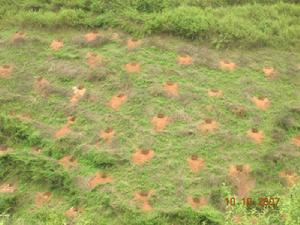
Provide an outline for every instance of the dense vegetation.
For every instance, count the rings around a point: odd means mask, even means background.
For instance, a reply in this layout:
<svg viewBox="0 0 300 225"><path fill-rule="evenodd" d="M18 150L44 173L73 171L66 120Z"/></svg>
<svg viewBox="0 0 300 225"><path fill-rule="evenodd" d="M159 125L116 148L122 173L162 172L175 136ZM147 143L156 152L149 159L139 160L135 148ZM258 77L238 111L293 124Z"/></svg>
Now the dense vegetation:
<svg viewBox="0 0 300 225"><path fill-rule="evenodd" d="M282 1L270 0L243 0L239 1L227 0L209 1L195 0L175 1L165 0L161 1L155 0L66 0L45 0L41 1L27 0L12 1L6 0L2 0L4 3L1 8L1 18L8 23L27 25L34 25L42 27L61 27L65 26L94 28L99 27L118 27L137 36L162 33L166 33L190 39L209 43L218 48L225 48L233 46L250 48L257 47L265 47L299 49L300 37L300 7L297 0L286 0Z"/></svg>

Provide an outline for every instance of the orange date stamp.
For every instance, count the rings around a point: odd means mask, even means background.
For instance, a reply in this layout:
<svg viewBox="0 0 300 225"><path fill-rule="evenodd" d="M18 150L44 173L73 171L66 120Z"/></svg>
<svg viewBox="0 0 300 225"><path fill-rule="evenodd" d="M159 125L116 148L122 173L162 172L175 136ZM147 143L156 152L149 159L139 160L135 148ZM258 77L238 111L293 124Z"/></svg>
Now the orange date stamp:
<svg viewBox="0 0 300 225"><path fill-rule="evenodd" d="M255 206L265 207L269 206L276 207L278 204L280 200L280 198L276 197L260 197L256 199L250 198L243 198L240 200L238 200L234 197L228 197L230 198L225 198L226 205L230 206L234 206L239 202L246 206L252 206L257 205Z"/></svg>

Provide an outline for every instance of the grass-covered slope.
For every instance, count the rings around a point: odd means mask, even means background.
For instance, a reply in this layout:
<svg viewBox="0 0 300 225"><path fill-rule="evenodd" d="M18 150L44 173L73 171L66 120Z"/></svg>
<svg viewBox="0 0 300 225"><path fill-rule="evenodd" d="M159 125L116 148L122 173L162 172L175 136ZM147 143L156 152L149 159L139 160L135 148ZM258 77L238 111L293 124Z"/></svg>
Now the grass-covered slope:
<svg viewBox="0 0 300 225"><path fill-rule="evenodd" d="M299 220L299 186L288 187L284 179L277 174L283 171L291 171L299 175L299 148L292 141L300 133L299 86L299 54L268 50L241 53L230 51L223 53L168 38L164 39L156 37L143 39L139 47L129 50L125 43L129 36L102 30L97 41L87 44L83 37L88 31L27 29L25 40L15 44L11 43L11 37L18 28L1 29L0 50L0 65L12 65L10 76L0 76L0 138L1 144L0 167L0 185L10 182L16 185L14 193L0 193L0 212L10 217L1 216L0 221L9 224L65 224L70 220L64 213L71 207L83 208L74 220L74 224L126 224L130 225L151 224L188 224L235 224L239 219L244 224L251 224L255 218L258 224L281 224L296 225ZM235 207L227 208L225 198L237 195L236 182L231 179L228 173L229 166L242 164L251 166L250 178L255 181L255 185L250 185L249 197L256 199L260 197L280 197L279 207L242 206L241 199ZM134 192L154 190L149 202L153 211L143 212L134 197ZM138 149L153 149L154 157L143 165L135 165L132 154ZM101 184L92 190L85 184L98 172L106 172L113 182ZM154 131L151 119L160 112L171 118L167 127L161 132ZM199 130L199 126L207 117L217 121L218 129L208 134ZM204 160L205 164L199 172L193 173L187 163L192 154ZM128 98L117 111L107 105L112 96L124 93ZM264 132L262 144L255 143L246 135L252 127ZM78 103L72 106L73 87L81 85L87 90ZM253 96L267 97L271 103L266 110L259 109L252 101ZM173 97L165 93L164 85L168 80L178 83L178 95ZM64 126L70 115L75 117L68 133L60 138L55 138L55 133ZM37 192L51 192L51 199L39 208L35 200ZM219 61L223 58L236 62L236 70L226 71L219 69ZM194 209L187 200L189 196L205 198L207 202L204 207ZM99 136L100 132L110 127L115 131L115 136L109 144ZM72 156L78 164L72 169L64 169L60 160L66 156ZM140 62L141 70L134 74L126 72L124 65L130 62ZM90 51L99 55L100 66L88 66L87 55ZM193 63L187 66L178 64L177 57L184 52L193 58ZM273 66L277 72L274 78L266 78L261 69L265 66ZM57 52L49 47L54 38L64 40L64 44ZM220 98L208 96L209 89L219 89L224 93ZM43 76L46 87L41 89L37 84Z"/></svg>
<svg viewBox="0 0 300 225"><path fill-rule="evenodd" d="M137 36L142 36L152 34L166 33L185 38L208 43L213 46L218 48L239 47L248 48L269 47L283 49L299 49L300 35L300 25L299 21L300 13L300 6L298 1L289 0L283 1L252 1L248 0L242 1L199 1L195 0L177 1L163 0L165 1L149 0L100 0L52 1L44 1L24 0L12 1L4 0L4 4L1 7L2 13L0 13L4 25L9 23L27 26L34 25L40 27L50 27L54 28L67 26L78 27L118 27Z"/></svg>

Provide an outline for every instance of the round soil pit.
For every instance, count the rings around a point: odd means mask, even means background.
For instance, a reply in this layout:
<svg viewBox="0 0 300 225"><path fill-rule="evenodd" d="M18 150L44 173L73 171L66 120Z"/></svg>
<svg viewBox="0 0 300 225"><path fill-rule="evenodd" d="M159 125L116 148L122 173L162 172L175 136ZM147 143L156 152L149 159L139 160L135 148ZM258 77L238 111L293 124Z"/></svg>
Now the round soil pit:
<svg viewBox="0 0 300 225"><path fill-rule="evenodd" d="M162 113L158 113L157 116L153 117L151 121L152 125L153 125L155 130L159 132L164 130L169 123L170 123L170 118L166 116Z"/></svg>
<svg viewBox="0 0 300 225"><path fill-rule="evenodd" d="M26 35L26 33L24 32L16 32L11 39L11 42L14 43L19 43L25 41Z"/></svg>
<svg viewBox="0 0 300 225"><path fill-rule="evenodd" d="M70 209L65 212L66 217L70 218L71 219L75 218L76 216L83 210L76 207L71 207Z"/></svg>
<svg viewBox="0 0 300 225"><path fill-rule="evenodd" d="M142 43L142 41L134 38L130 39L127 40L127 45L128 49L133 49L139 47Z"/></svg>
<svg viewBox="0 0 300 225"><path fill-rule="evenodd" d="M75 116L69 116L68 118L68 122L72 123L75 122L76 118Z"/></svg>
<svg viewBox="0 0 300 225"><path fill-rule="evenodd" d="M252 97L252 99L251 99L254 104L255 104L258 109L264 110L268 109L270 105L270 100L269 102L268 98L262 96L254 97L256 96Z"/></svg>
<svg viewBox="0 0 300 225"><path fill-rule="evenodd" d="M182 54L178 56L177 59L178 64L183 65L191 65L193 62L193 58L187 54Z"/></svg>
<svg viewBox="0 0 300 225"><path fill-rule="evenodd" d="M115 135L115 130L114 132L113 128L109 127L110 128L106 128L105 130L100 131L100 135L99 133L100 138L104 140L107 143L112 143L112 139L113 139Z"/></svg>
<svg viewBox="0 0 300 225"><path fill-rule="evenodd" d="M295 172L291 171L287 170L289 171L282 171L279 173L279 177L283 178L285 181L287 186L291 186L290 187L294 185L298 182L299 178L299 177Z"/></svg>
<svg viewBox="0 0 300 225"><path fill-rule="evenodd" d="M205 133L213 132L217 130L219 126L217 122L209 118L205 118L203 122L202 123L198 125L198 129L201 129L199 130Z"/></svg>
<svg viewBox="0 0 300 225"><path fill-rule="evenodd" d="M108 102L108 106L115 110L118 110L121 106L122 105L127 101L127 96L125 94L121 93L121 94L116 95L112 97L110 101Z"/></svg>
<svg viewBox="0 0 300 225"><path fill-rule="evenodd" d="M16 187L15 184L11 183L5 183L1 185L0 188L0 193L14 193L16 191Z"/></svg>
<svg viewBox="0 0 300 225"><path fill-rule="evenodd" d="M87 64L92 68L94 68L102 65L103 59L101 56L93 52L88 52L86 56L87 58Z"/></svg>
<svg viewBox="0 0 300 225"><path fill-rule="evenodd" d="M91 178L88 182L88 184L89 188L93 189L94 188L98 185L101 184L111 183L113 181L112 177L111 177L105 173L96 173L96 175Z"/></svg>
<svg viewBox="0 0 300 225"><path fill-rule="evenodd" d="M63 47L64 45L63 41L59 40L53 40L50 46L52 50L55 50L56 51Z"/></svg>
<svg viewBox="0 0 300 225"><path fill-rule="evenodd" d="M260 132L257 128L253 128L247 132L248 139L249 137L253 142L258 143L262 143L264 139L264 134L261 130Z"/></svg>
<svg viewBox="0 0 300 225"><path fill-rule="evenodd" d="M149 149L143 149L141 150L137 150L132 156L132 160L134 164L140 165L145 163L151 160L154 156L154 151Z"/></svg>
<svg viewBox="0 0 300 225"><path fill-rule="evenodd" d="M65 125L59 130L54 134L54 138L60 138L64 136L65 136L70 133L70 129L68 124Z"/></svg>
<svg viewBox="0 0 300 225"><path fill-rule="evenodd" d="M215 89L211 89L209 90L208 91L208 96L213 97L220 97L224 94L223 93L221 90Z"/></svg>
<svg viewBox="0 0 300 225"><path fill-rule="evenodd" d="M99 33L96 31L92 31L92 32L85 34L84 38L87 43L90 43L97 40L99 37Z"/></svg>
<svg viewBox="0 0 300 225"><path fill-rule="evenodd" d="M49 192L38 192L35 197L35 203L37 208L43 207L42 206L50 201L51 197L51 193Z"/></svg>
<svg viewBox="0 0 300 225"><path fill-rule="evenodd" d="M221 70L230 71L234 71L236 68L236 64L228 60L221 60L219 63L219 67Z"/></svg>
<svg viewBox="0 0 300 225"><path fill-rule="evenodd" d="M0 77L5 78L9 78L11 74L12 70L12 66L10 65L5 64L5 65L0 66Z"/></svg>
<svg viewBox="0 0 300 225"><path fill-rule="evenodd" d="M73 168L77 166L77 162L75 158L72 156L65 156L59 160L59 163L66 169L68 169Z"/></svg>
<svg viewBox="0 0 300 225"><path fill-rule="evenodd" d="M276 72L274 68L272 67L264 66L266 67L262 67L264 68L262 69L264 74L267 78L271 78L275 76L276 76Z"/></svg>
<svg viewBox="0 0 300 225"><path fill-rule="evenodd" d="M292 141L295 146L300 147L300 135L296 136L295 139L294 137Z"/></svg>
<svg viewBox="0 0 300 225"><path fill-rule="evenodd" d="M85 94L86 90L83 85L79 85L77 88L76 86L72 88L73 90L73 94L70 100L71 105L74 106L78 103L78 102Z"/></svg>
<svg viewBox="0 0 300 225"><path fill-rule="evenodd" d="M178 96L178 84L174 82L170 81L167 81L164 85L164 89L167 94L171 96Z"/></svg>
<svg viewBox="0 0 300 225"><path fill-rule="evenodd" d="M193 173L197 173L201 170L202 170L205 165L205 161L197 156L198 155L192 155L187 161L190 168Z"/></svg>
<svg viewBox="0 0 300 225"><path fill-rule="evenodd" d="M141 69L140 66L140 64L136 62L133 62L129 63L125 65L125 71L128 73L139 73Z"/></svg>

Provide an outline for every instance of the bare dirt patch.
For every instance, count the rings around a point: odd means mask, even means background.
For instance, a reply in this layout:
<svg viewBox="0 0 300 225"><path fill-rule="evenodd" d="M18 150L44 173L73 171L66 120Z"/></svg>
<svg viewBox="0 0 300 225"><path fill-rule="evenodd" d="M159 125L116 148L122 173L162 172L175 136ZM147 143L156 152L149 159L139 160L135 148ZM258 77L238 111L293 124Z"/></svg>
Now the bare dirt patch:
<svg viewBox="0 0 300 225"><path fill-rule="evenodd" d="M137 39L131 38L127 40L127 45L128 49L134 49L141 46L142 42L142 41Z"/></svg>
<svg viewBox="0 0 300 225"><path fill-rule="evenodd" d="M55 51L59 50L60 49L64 46L64 42L61 40L53 40L51 44L50 43L50 48Z"/></svg>
<svg viewBox="0 0 300 225"><path fill-rule="evenodd" d="M152 118L151 122L154 127L155 130L159 132L159 131L163 131L170 122L170 118L162 113L158 113L157 115Z"/></svg>
<svg viewBox="0 0 300 225"><path fill-rule="evenodd" d="M83 85L79 85L77 88L76 86L72 88L73 90L73 94L70 100L71 105L74 106L78 103L79 100L85 95L86 91L86 90Z"/></svg>
<svg viewBox="0 0 300 225"><path fill-rule="evenodd" d="M219 127L218 123L216 121L209 118L205 118L202 123L198 125L198 129L202 130L201 131L205 133L212 132L216 131Z"/></svg>
<svg viewBox="0 0 300 225"><path fill-rule="evenodd" d="M88 33L84 35L84 38L87 43L90 43L96 41L100 36L99 32L95 31Z"/></svg>
<svg viewBox="0 0 300 225"><path fill-rule="evenodd" d="M290 171L281 171L278 175L285 180L287 186L291 186L290 187L296 184L296 183L299 179L299 177L296 172Z"/></svg>
<svg viewBox="0 0 300 225"><path fill-rule="evenodd" d="M139 63L135 62L131 62L125 65L125 71L128 73L139 73L141 71L141 67Z"/></svg>
<svg viewBox="0 0 300 225"><path fill-rule="evenodd" d="M265 110L269 108L271 103L270 104L270 100L267 98L262 96L258 96L258 97L255 96L251 98L252 102L255 104L258 109Z"/></svg>
<svg viewBox="0 0 300 225"><path fill-rule="evenodd" d="M229 168L228 174L231 181L237 192L238 197L243 198L243 197L247 197L252 189L254 188L255 184L255 180L250 175L251 169L250 165L246 164L244 165L231 165Z"/></svg>
<svg viewBox="0 0 300 225"><path fill-rule="evenodd" d="M111 183L113 181L112 177L105 173L101 173L99 172L94 175L94 176L90 178L88 182L88 186L90 189L94 189L97 185L102 184Z"/></svg>
<svg viewBox="0 0 300 225"><path fill-rule="evenodd" d="M16 32L13 36L12 35L11 42L15 44L19 43L24 42L26 37L26 33L21 31L18 31L20 32Z"/></svg>
<svg viewBox="0 0 300 225"><path fill-rule="evenodd" d="M13 183L5 183L1 185L0 188L0 193L13 193L15 192L17 188L15 184Z"/></svg>
<svg viewBox="0 0 300 225"><path fill-rule="evenodd" d="M190 55L186 54L180 54L177 58L177 60L178 64L183 65L191 65L193 63L193 59Z"/></svg>
<svg viewBox="0 0 300 225"><path fill-rule="evenodd" d="M133 154L132 159L133 163L136 164L140 165L146 163L146 162L151 160L154 156L154 151L150 149L139 149Z"/></svg>
<svg viewBox="0 0 300 225"><path fill-rule="evenodd" d="M265 76L265 77L270 78L272 78L277 75L277 72L273 67L265 66L262 70Z"/></svg>
<svg viewBox="0 0 300 225"><path fill-rule="evenodd" d="M101 56L94 52L88 52L86 55L87 60L87 64L92 68L94 68L98 67L102 65L102 62L103 58Z"/></svg>
<svg viewBox="0 0 300 225"><path fill-rule="evenodd" d="M78 215L79 214L83 212L83 209L81 208L76 207L72 207L65 212L66 217L70 218L68 219L73 219L77 217Z"/></svg>
<svg viewBox="0 0 300 225"><path fill-rule="evenodd" d="M205 165L205 161L201 158L200 159L197 155L193 155L187 159L188 164L190 168L193 173L197 173L202 170Z"/></svg>
<svg viewBox="0 0 300 225"><path fill-rule="evenodd" d="M125 94L121 93L120 94L113 96L109 102L108 103L109 107L110 107L115 110L118 110L122 104L123 105L126 102L128 97Z"/></svg>
<svg viewBox="0 0 300 225"><path fill-rule="evenodd" d="M295 146L300 147L300 134L298 135L292 139L292 142Z"/></svg>
<svg viewBox="0 0 300 225"><path fill-rule="evenodd" d="M66 169L71 169L76 167L77 166L77 162L75 158L73 156L67 155L65 156L59 160L59 164L60 164Z"/></svg>
<svg viewBox="0 0 300 225"><path fill-rule="evenodd" d="M247 135L253 142L258 143L262 143L264 139L264 135L263 131L261 131L256 128L253 128L247 131Z"/></svg>
<svg viewBox="0 0 300 225"><path fill-rule="evenodd" d="M51 199L52 195L50 192L38 192L37 194L36 192L35 199L35 204L37 208L41 208L44 204L48 203Z"/></svg>
<svg viewBox="0 0 300 225"><path fill-rule="evenodd" d="M147 212L154 210L150 203L150 199L152 195L153 195L155 191L153 190L149 190L151 191L143 191L135 192L134 195L134 199L137 203L138 206L142 211Z"/></svg>
<svg viewBox="0 0 300 225"><path fill-rule="evenodd" d="M100 138L104 140L107 143L112 143L113 138L115 137L115 133L116 133L113 128L109 127L104 130L101 130L99 134Z"/></svg>
<svg viewBox="0 0 300 225"><path fill-rule="evenodd" d="M234 71L236 68L237 67L235 63L228 60L220 60L219 64L219 68L222 70L227 71Z"/></svg>
<svg viewBox="0 0 300 225"><path fill-rule="evenodd" d="M209 89L208 92L208 96L213 97L219 97L223 96L223 91L218 89Z"/></svg>
<svg viewBox="0 0 300 225"><path fill-rule="evenodd" d="M64 124L62 128L57 131L54 135L55 138L60 138L67 135L70 131L70 126L75 122L75 118L74 116L70 116L65 124Z"/></svg>
<svg viewBox="0 0 300 225"><path fill-rule="evenodd" d="M0 68L0 77L5 78L9 78L11 75L13 68L11 65L5 64L6 65L1 65Z"/></svg>
<svg viewBox="0 0 300 225"><path fill-rule="evenodd" d="M178 91L178 87L179 85L175 82L171 81L167 81L166 83L165 81L164 88L164 89L167 94L168 95L173 96L177 96L179 95Z"/></svg>

